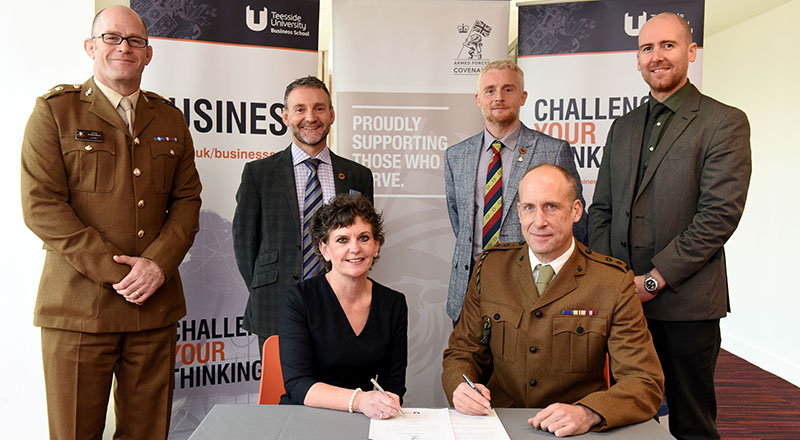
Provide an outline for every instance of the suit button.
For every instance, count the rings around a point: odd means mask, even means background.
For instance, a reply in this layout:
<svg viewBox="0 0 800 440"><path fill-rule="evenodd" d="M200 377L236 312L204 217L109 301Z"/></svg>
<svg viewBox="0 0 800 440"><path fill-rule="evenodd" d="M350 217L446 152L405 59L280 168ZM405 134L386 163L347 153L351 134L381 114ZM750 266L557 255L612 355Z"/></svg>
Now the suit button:
<svg viewBox="0 0 800 440"><path fill-rule="evenodd" d="M578 327L577 327L576 331L578 334L582 334L584 331L584 329L580 326Z"/></svg>
<svg viewBox="0 0 800 440"><path fill-rule="evenodd" d="M537 349L535 348L537 347L531 346L529 349L529 350L531 353L535 353Z"/></svg>
<svg viewBox="0 0 800 440"><path fill-rule="evenodd" d="M299 280L299 276L298 275L294 275L293 278L295 280Z"/></svg>
<svg viewBox="0 0 800 440"><path fill-rule="evenodd" d="M145 234L145 231L143 230L139 230L137 234L138 238L143 238Z"/></svg>
<svg viewBox="0 0 800 440"><path fill-rule="evenodd" d="M133 144L134 146L138 146L140 145L140 141L138 137L136 137L135 139L134 137Z"/></svg>
<svg viewBox="0 0 800 440"><path fill-rule="evenodd" d="M621 241L621 243L620 243L623 248L625 248L627 245L625 241Z"/></svg>
<svg viewBox="0 0 800 440"><path fill-rule="evenodd" d="M138 168L134 168L133 172L134 176L139 177L141 174L141 170Z"/></svg>
<svg viewBox="0 0 800 440"><path fill-rule="evenodd" d="M537 318L541 318L542 316L542 312L540 310L536 310L534 313L535 317Z"/></svg>
<svg viewBox="0 0 800 440"><path fill-rule="evenodd" d="M495 320L499 320L500 318L500 314L496 313L497 314L493 314L495 315L493 316Z"/></svg>
<svg viewBox="0 0 800 440"><path fill-rule="evenodd" d="M630 217L630 213L629 211L625 211L625 215L626 217Z"/></svg>
<svg viewBox="0 0 800 440"><path fill-rule="evenodd" d="M144 200L139 200L137 203L137 207L142 208L146 205L145 204Z"/></svg>
<svg viewBox="0 0 800 440"><path fill-rule="evenodd" d="M87 151L92 151L93 149L94 148L90 145L87 145L83 148Z"/></svg>
<svg viewBox="0 0 800 440"><path fill-rule="evenodd" d="M530 386L536 386L537 383L536 380L532 379L529 382Z"/></svg>
<svg viewBox="0 0 800 440"><path fill-rule="evenodd" d="M465 265L464 268L464 270L469 270L469 265Z"/></svg>

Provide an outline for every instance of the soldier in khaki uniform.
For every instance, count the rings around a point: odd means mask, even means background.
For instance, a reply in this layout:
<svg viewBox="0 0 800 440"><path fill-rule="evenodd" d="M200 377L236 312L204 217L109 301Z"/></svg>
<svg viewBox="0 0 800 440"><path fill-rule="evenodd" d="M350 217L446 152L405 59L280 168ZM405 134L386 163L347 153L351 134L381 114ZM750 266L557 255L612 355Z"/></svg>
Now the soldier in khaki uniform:
<svg viewBox="0 0 800 440"><path fill-rule="evenodd" d="M58 86L37 100L25 132L22 150L22 202L25 224L43 240L46 257L35 308L34 324L42 328L42 348L51 438L101 439L111 382L115 375L116 438L146 439L167 438L173 389L177 320L186 314L178 267L197 233L201 186L195 166L192 140L181 112L160 96L139 89L141 75L152 54L143 20L128 7L113 6L98 13L84 47L94 62L94 76L83 84Z"/></svg>
<svg viewBox="0 0 800 440"><path fill-rule="evenodd" d="M552 432L559 436L580 434L590 430L602 430L643 421L655 415L663 397L663 376L633 282L633 276L620 261L593 252L573 239L572 226L582 216L583 208L577 197L575 180L564 168L551 164L543 164L529 170L520 182L518 210L525 242L499 244L483 253L470 283L460 320L452 333L444 355L442 380L445 392L457 411L468 414L489 414L489 407L547 407L528 421L536 428ZM610 368L616 383L608 389L603 372L606 352L610 358ZM462 373L475 382L489 378L485 386L477 382L478 393L463 380Z"/></svg>

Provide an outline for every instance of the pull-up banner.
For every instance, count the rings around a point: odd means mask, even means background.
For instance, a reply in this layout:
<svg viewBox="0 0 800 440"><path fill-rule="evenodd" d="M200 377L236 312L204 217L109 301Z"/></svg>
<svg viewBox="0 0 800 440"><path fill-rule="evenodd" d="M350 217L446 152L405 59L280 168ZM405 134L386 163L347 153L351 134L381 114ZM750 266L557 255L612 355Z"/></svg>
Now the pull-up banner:
<svg viewBox="0 0 800 440"><path fill-rule="evenodd" d="M442 353L453 325L445 310L454 239L445 204L444 171L444 152L447 147L483 130L483 119L475 101L478 73L491 60L507 57L509 10L509 1L336 0L333 4L333 85L337 118L335 126L335 148L337 152L371 168L375 181L375 203L385 218L386 241L371 276L377 281L404 293L409 307L407 392L404 401L411 406L438 407L447 405L441 385Z"/></svg>
<svg viewBox="0 0 800 440"><path fill-rule="evenodd" d="M290 145L291 137L281 119L284 89L294 78L317 74L319 0L205 0L201 2L146 0L131 0L131 7L144 18L154 51L153 62L147 67L142 87L163 95L181 109L191 130L196 152L196 163L203 185L200 230L180 270L189 314L178 322L174 396L170 439L186 439L216 403L256 403L261 372L258 338L241 328L248 292L236 266L232 244L231 225L242 168L246 162L266 157Z"/></svg>
<svg viewBox="0 0 800 440"><path fill-rule="evenodd" d="M690 23L694 41L698 46L696 62L690 63L688 75L691 82L699 88L701 84L704 8L704 0L615 0L611 1L578 2L525 6L519 8L519 64L525 72L525 83L529 96L520 118L528 126L552 136L566 140L574 149L576 164L581 177L587 205L591 203L607 133L613 121L647 101L649 89L637 68L636 56L639 31L647 19L662 12L673 12L682 16Z"/></svg>

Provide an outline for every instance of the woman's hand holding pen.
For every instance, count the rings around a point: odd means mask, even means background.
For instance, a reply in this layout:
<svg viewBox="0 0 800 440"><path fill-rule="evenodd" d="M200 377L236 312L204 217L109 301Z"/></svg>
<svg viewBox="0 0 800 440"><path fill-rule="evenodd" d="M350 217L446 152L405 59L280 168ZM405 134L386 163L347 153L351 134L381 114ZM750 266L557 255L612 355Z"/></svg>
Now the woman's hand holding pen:
<svg viewBox="0 0 800 440"><path fill-rule="evenodd" d="M385 396L378 391L369 391L367 392L361 392L357 393L353 405L354 409L362 413L366 416L372 419L386 419L396 416L401 407L398 395L387 391Z"/></svg>
<svg viewBox="0 0 800 440"><path fill-rule="evenodd" d="M479 392L475 391L468 383L464 382L459 384L453 393L453 401L455 409L462 414L473 415L487 415L491 412L490 398L491 400L490 391L485 386L479 383L474 383Z"/></svg>

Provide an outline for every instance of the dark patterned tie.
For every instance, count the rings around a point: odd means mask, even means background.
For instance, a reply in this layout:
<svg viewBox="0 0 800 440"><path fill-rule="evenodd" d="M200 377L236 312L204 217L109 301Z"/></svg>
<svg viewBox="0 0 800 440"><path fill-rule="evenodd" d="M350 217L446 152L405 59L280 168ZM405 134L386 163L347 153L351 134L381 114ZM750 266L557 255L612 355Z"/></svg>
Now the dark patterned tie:
<svg viewBox="0 0 800 440"><path fill-rule="evenodd" d="M483 216L482 243L484 250L498 242L502 215L502 166L500 152L503 144L499 141L495 140L491 145L493 153L492 159L488 167L486 180Z"/></svg>
<svg viewBox="0 0 800 440"><path fill-rule="evenodd" d="M316 245L312 242L310 234L310 220L314 214L322 204L322 188L318 176L319 159L310 158L302 162L309 168L310 172L305 189L304 202L303 227L303 279L307 279L316 275L322 270L322 264L315 250Z"/></svg>

